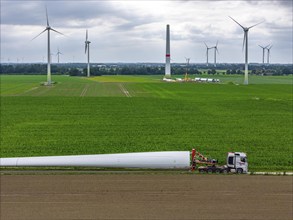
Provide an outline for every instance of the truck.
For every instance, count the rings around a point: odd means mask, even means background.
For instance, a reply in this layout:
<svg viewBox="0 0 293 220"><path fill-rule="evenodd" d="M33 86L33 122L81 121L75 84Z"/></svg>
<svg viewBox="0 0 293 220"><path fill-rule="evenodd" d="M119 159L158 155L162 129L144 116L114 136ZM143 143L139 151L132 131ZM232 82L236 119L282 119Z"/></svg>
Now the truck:
<svg viewBox="0 0 293 220"><path fill-rule="evenodd" d="M226 164L221 166L218 165L218 160L213 159L209 159L194 149L192 151L192 164L191 168L192 170L196 170L196 169L201 173L235 173L240 174L249 172L248 171L248 162L246 153L242 152L228 152L226 162ZM203 166L198 166L200 164Z"/></svg>

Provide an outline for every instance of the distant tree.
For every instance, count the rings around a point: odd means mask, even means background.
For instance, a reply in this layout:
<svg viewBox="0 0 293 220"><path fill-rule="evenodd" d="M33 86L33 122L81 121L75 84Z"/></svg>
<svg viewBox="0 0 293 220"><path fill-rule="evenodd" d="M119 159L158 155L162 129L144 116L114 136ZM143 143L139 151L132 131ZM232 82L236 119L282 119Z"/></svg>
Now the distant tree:
<svg viewBox="0 0 293 220"><path fill-rule="evenodd" d="M75 68L71 68L70 70L69 68L68 74L71 76L82 76L83 75L81 71L79 69Z"/></svg>
<svg viewBox="0 0 293 220"><path fill-rule="evenodd" d="M285 75L293 74L293 69L291 68L286 68L288 67L282 69L282 74Z"/></svg>
<svg viewBox="0 0 293 220"><path fill-rule="evenodd" d="M243 74L243 73L239 68L236 72L236 74L240 74L239 75Z"/></svg>

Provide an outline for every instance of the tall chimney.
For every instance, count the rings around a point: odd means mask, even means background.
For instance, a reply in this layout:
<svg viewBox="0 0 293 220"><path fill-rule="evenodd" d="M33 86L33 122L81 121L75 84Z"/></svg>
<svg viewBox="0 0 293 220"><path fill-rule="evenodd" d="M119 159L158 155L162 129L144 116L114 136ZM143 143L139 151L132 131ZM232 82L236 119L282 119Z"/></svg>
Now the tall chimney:
<svg viewBox="0 0 293 220"><path fill-rule="evenodd" d="M166 30L166 56L165 71L165 77L169 78L171 77L171 73L170 58L170 27L168 23Z"/></svg>

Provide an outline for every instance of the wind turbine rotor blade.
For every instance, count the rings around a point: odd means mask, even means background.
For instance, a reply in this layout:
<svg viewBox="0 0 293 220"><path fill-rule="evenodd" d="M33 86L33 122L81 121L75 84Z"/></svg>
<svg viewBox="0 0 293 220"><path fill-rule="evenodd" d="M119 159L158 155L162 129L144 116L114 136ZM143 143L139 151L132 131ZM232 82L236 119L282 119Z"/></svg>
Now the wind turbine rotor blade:
<svg viewBox="0 0 293 220"><path fill-rule="evenodd" d="M46 31L47 31L47 28L45 29L39 34L31 40L31 41L35 39L39 36Z"/></svg>
<svg viewBox="0 0 293 220"><path fill-rule="evenodd" d="M49 27L49 22L47 10L47 6L46 8L46 15L47 23L47 27Z"/></svg>
<svg viewBox="0 0 293 220"><path fill-rule="evenodd" d="M85 54L87 51L87 46L88 46L86 42L85 44Z"/></svg>
<svg viewBox="0 0 293 220"><path fill-rule="evenodd" d="M243 26L230 16L229 16L231 19L244 29L245 29Z"/></svg>
<svg viewBox="0 0 293 220"><path fill-rule="evenodd" d="M207 44L204 42L205 46L208 48Z"/></svg>
<svg viewBox="0 0 293 220"><path fill-rule="evenodd" d="M246 33L248 32L244 32L243 45L242 50L243 52L246 40Z"/></svg>
<svg viewBox="0 0 293 220"><path fill-rule="evenodd" d="M218 43L218 42L217 40L216 47L217 49Z"/></svg>
<svg viewBox="0 0 293 220"><path fill-rule="evenodd" d="M51 30L64 36L66 36L64 34L52 28L50 28Z"/></svg>
<svg viewBox="0 0 293 220"><path fill-rule="evenodd" d="M274 46L272 45L268 48L270 49Z"/></svg>
<svg viewBox="0 0 293 220"><path fill-rule="evenodd" d="M265 21L262 21L258 23L247 28L249 29L258 25L264 22Z"/></svg>
<svg viewBox="0 0 293 220"><path fill-rule="evenodd" d="M86 41L88 41L88 30L86 30Z"/></svg>

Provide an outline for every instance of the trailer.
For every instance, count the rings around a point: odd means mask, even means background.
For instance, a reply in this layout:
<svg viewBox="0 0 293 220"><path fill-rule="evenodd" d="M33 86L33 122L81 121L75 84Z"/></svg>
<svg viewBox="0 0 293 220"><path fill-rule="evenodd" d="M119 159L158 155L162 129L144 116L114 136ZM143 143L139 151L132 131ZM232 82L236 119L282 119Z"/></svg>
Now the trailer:
<svg viewBox="0 0 293 220"><path fill-rule="evenodd" d="M226 165L219 166L218 164L218 160L212 159L210 159L206 157L194 149L193 148L191 155L192 159L191 170L193 171L197 169L200 173L235 173L240 174L249 172L248 171L248 164L247 157L246 153L240 152L228 152L226 161L228 161ZM198 166L198 164L202 165L203 166Z"/></svg>

